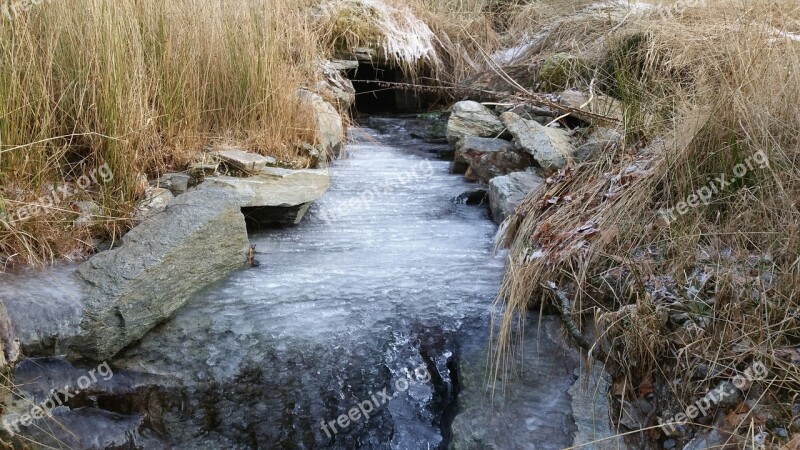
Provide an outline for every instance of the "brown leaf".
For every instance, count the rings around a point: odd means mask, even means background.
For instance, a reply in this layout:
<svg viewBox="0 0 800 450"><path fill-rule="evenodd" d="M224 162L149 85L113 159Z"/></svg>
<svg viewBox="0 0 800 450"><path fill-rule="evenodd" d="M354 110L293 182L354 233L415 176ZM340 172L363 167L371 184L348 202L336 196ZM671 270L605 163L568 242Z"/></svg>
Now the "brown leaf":
<svg viewBox="0 0 800 450"><path fill-rule="evenodd" d="M644 380L642 382L638 387L640 397L645 397L650 394L654 392L654 388L651 381L649 376Z"/></svg>

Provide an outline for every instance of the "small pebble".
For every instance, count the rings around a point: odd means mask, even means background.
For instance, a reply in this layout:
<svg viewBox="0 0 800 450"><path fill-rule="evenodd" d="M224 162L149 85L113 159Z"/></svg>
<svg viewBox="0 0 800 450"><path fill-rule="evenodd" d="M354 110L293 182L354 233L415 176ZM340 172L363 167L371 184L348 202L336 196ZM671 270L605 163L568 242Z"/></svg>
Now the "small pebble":
<svg viewBox="0 0 800 450"><path fill-rule="evenodd" d="M663 446L665 450L670 450L676 447L676 441L673 439L669 439L665 441L664 440Z"/></svg>
<svg viewBox="0 0 800 450"><path fill-rule="evenodd" d="M774 430L776 435L782 439L787 439L789 438L789 434L787 430L785 428L781 427Z"/></svg>

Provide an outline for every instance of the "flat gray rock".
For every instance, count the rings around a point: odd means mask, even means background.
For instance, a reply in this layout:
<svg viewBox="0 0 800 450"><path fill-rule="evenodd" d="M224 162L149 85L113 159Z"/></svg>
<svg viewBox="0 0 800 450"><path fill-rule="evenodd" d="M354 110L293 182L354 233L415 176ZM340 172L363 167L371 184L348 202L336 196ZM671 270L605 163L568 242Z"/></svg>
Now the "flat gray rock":
<svg viewBox="0 0 800 450"><path fill-rule="evenodd" d="M276 162L275 158L262 156L262 155L237 149L229 149L216 152L216 156L224 163L239 170L254 172L262 169L269 164L275 164Z"/></svg>
<svg viewBox="0 0 800 450"><path fill-rule="evenodd" d="M462 101L455 104L452 109L452 113L448 121L446 134L448 142L455 145L460 139L470 136L491 138L500 137L504 131L504 127L500 120L493 112L483 105L474 101Z"/></svg>
<svg viewBox="0 0 800 450"><path fill-rule="evenodd" d="M540 166L546 170L553 171L560 169L565 165L568 159L572 158L575 151L570 139L563 130L544 126L533 120L524 119L513 112L506 112L501 115L502 122L512 135L518 147L531 155Z"/></svg>
<svg viewBox="0 0 800 450"><path fill-rule="evenodd" d="M489 194L490 204L494 221L498 223L502 223L526 197L529 193L540 186L544 181L542 178L531 172L514 172L507 175L494 178L489 181Z"/></svg>
<svg viewBox="0 0 800 450"><path fill-rule="evenodd" d="M158 181L158 187L170 190L174 197L183 194L188 190L191 177L185 173L168 173L161 176Z"/></svg>
<svg viewBox="0 0 800 450"><path fill-rule="evenodd" d="M317 143L325 153L328 159L338 156L343 148L346 139L344 130L344 126L342 118L334 106L327 102L319 95L308 90L300 89L298 94L303 102L313 109L313 113L316 126L317 136Z"/></svg>
<svg viewBox="0 0 800 450"><path fill-rule="evenodd" d="M157 214L124 236L121 247L98 254L77 269L78 277L88 283L88 296L85 301L80 335L70 343L71 354L101 360L111 357L127 345L140 339L152 328L167 319L201 290L213 284L244 264L249 243L244 219L237 201L232 193L217 189L189 192L173 200L164 211Z"/></svg>
<svg viewBox="0 0 800 450"><path fill-rule="evenodd" d="M329 176L326 169L310 169L296 170L268 167L259 171L256 175L248 177L238 177L222 176L208 177L194 189L203 191L219 189L223 189L231 192L240 207L292 207L312 202L320 198L329 187Z"/></svg>

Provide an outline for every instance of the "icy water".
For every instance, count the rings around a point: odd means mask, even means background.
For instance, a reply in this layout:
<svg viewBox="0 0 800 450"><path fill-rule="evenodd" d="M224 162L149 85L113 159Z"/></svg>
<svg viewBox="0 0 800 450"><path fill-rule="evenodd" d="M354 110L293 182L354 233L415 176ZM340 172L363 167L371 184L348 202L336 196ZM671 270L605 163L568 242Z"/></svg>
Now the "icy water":
<svg viewBox="0 0 800 450"><path fill-rule="evenodd" d="M496 228L485 208L455 203L452 198L476 186L449 172L449 162L438 159L419 141L415 150L399 148L392 143L410 140L405 121L384 119L378 122L382 131L362 130L358 139L347 147L347 157L332 164L330 189L298 227L259 232L251 236L262 265L235 274L181 311L174 319L147 335L143 341L115 359L114 365L136 372L154 373L178 380L182 388L162 391L163 410L152 419L152 427L166 432L168 445L184 448L366 448L425 449L446 448L459 385L456 362L465 353L486 351L490 307L502 276L503 258L490 253Z"/></svg>

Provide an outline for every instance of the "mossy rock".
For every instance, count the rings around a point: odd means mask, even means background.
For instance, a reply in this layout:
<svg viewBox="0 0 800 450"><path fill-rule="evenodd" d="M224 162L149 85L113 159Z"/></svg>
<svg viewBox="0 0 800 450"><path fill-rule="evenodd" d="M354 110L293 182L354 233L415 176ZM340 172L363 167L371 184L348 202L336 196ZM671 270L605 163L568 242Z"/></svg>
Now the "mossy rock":
<svg viewBox="0 0 800 450"><path fill-rule="evenodd" d="M571 87L578 81L586 77L590 65L580 58L566 53L557 53L542 61L538 74L538 78L542 89L550 91L559 91L567 89Z"/></svg>

